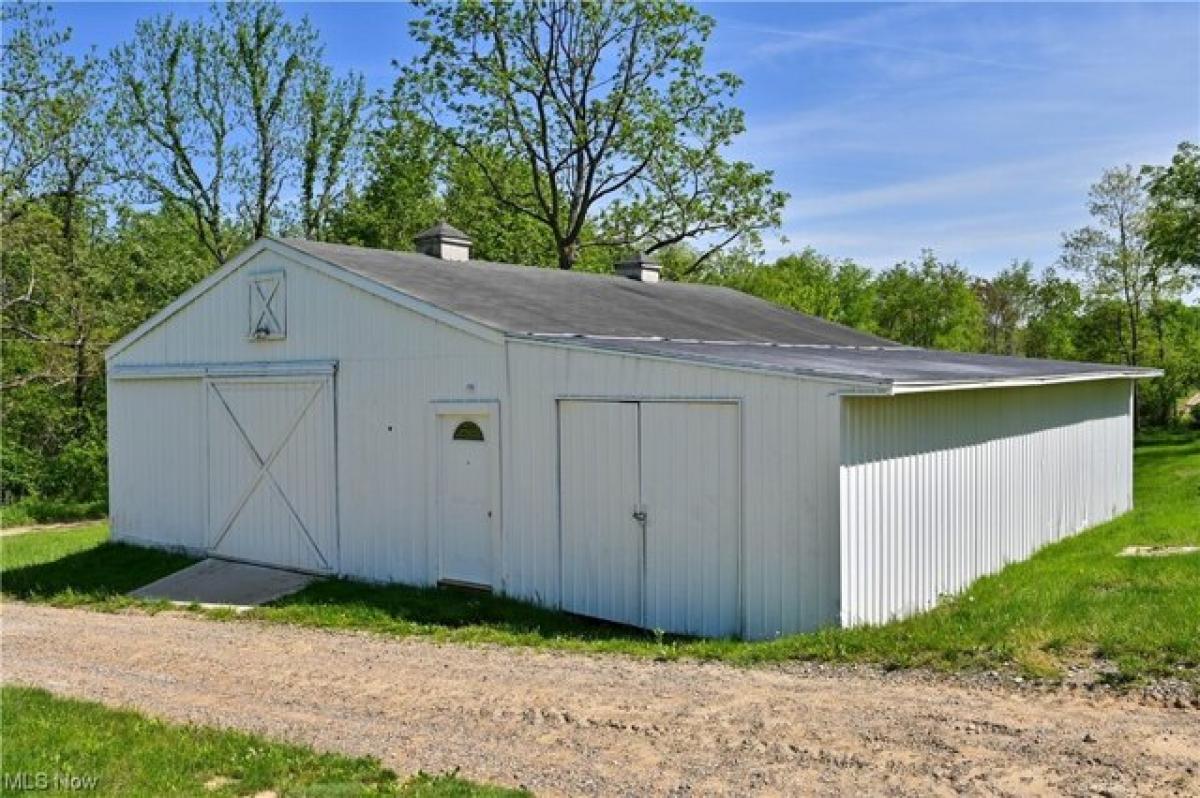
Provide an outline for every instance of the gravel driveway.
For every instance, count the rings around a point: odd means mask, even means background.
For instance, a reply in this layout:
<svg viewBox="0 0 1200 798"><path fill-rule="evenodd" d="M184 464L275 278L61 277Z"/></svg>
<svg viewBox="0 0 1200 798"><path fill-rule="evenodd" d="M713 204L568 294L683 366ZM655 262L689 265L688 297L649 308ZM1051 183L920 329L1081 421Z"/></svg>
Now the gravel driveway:
<svg viewBox="0 0 1200 798"><path fill-rule="evenodd" d="M468 778L528 787L540 794L755 794L1200 795L1200 711L1141 705L1135 699L1022 689L914 674L890 674L809 666L745 670L714 664L668 663L490 647L479 648L242 622L213 622L177 614L104 614L7 603L2 608L3 678L182 721L242 728L326 749L377 756L399 772L460 770Z"/></svg>

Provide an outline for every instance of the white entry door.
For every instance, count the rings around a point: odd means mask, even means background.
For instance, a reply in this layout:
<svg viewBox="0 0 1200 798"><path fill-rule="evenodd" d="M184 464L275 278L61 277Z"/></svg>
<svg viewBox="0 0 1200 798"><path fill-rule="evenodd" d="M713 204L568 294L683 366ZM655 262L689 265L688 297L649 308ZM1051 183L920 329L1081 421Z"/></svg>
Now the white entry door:
<svg viewBox="0 0 1200 798"><path fill-rule="evenodd" d="M333 384L331 376L284 378L234 378L209 381L207 390L209 551L212 555L302 570L329 572L337 570L336 465L334 446Z"/></svg>
<svg viewBox="0 0 1200 798"><path fill-rule="evenodd" d="M494 534L498 520L496 501L498 490L498 457L491 415L447 413L438 416L437 533L440 547L439 582L487 587L493 586Z"/></svg>
<svg viewBox="0 0 1200 798"><path fill-rule="evenodd" d="M569 401L559 402L560 438L561 585L562 607L568 611L671 632L711 636L731 636L740 631L741 472L738 406L731 402L649 401Z"/></svg>

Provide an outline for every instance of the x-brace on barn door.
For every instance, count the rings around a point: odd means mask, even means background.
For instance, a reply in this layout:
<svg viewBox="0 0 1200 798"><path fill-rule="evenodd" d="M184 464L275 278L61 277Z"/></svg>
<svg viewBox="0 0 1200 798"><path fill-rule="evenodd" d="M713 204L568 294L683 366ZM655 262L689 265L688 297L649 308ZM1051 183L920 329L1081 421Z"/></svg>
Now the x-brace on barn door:
<svg viewBox="0 0 1200 798"><path fill-rule="evenodd" d="M310 377L221 379L208 381L209 525L209 551L217 556L305 570L329 572L337 569L336 466L334 447L332 377Z"/></svg>

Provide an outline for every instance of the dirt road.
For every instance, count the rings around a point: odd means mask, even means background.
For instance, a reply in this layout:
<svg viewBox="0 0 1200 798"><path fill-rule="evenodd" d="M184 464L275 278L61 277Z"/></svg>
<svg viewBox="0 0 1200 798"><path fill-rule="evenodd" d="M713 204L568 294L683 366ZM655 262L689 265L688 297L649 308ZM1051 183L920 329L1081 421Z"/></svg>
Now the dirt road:
<svg viewBox="0 0 1200 798"><path fill-rule="evenodd" d="M374 754L399 772L460 770L468 778L527 787L540 794L601 794L1144 795L1200 795L1200 710L1141 706L1133 699L1050 693L958 682L919 674L886 675L805 667L745 670L711 664L654 662L498 648L477 648L237 622L221 623L177 615L111 615L4 603L2 616L3 678L182 721L241 728L326 749Z"/></svg>

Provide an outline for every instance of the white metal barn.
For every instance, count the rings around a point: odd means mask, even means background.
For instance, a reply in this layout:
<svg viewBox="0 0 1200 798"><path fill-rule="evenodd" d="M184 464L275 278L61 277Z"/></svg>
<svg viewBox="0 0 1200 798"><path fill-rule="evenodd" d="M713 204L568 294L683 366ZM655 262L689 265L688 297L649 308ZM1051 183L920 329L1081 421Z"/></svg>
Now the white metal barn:
<svg viewBox="0 0 1200 798"><path fill-rule="evenodd" d="M419 238L420 255L290 240L261 239L108 351L111 529L118 540L322 573L423 585L455 583L482 587L576 613L672 632L760 638L836 624L875 623L912 613L1048 543L1126 511L1131 505L1131 384L1147 370L917 350L783 309L728 289L658 281L656 265L638 257L606 276L469 261L466 236L443 224Z"/></svg>

